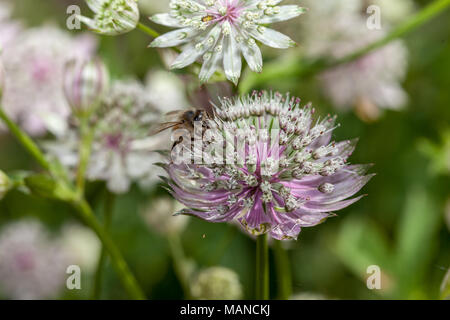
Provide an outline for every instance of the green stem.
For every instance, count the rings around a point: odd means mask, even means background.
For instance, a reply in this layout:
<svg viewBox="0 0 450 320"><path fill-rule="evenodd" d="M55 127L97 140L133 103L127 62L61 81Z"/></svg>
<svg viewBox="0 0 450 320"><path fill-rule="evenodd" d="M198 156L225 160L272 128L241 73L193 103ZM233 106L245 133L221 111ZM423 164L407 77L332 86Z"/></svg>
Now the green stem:
<svg viewBox="0 0 450 320"><path fill-rule="evenodd" d="M154 38L156 38L160 36L160 34L156 31L149 27L141 23L140 22L137 26L137 28Z"/></svg>
<svg viewBox="0 0 450 320"><path fill-rule="evenodd" d="M108 252L112 261L112 263L119 277L130 296L135 299L145 299L145 296L136 281L121 253L107 232L105 231L96 218L91 208L85 199L74 193L70 202L77 210L81 218L97 235ZM56 174L54 166L47 160L42 152L30 137L24 132L9 118L0 106L0 117L10 130L12 134L16 137L26 150L41 164L43 168L48 170L51 174ZM66 190L71 190L73 189L66 186L64 186ZM59 180L57 180L58 183L66 183Z"/></svg>
<svg viewBox="0 0 450 320"><path fill-rule="evenodd" d="M96 300L100 299L102 286L102 281L104 266L106 262L107 254L106 247L102 245L100 258L99 259L95 276L94 285L92 295L92 299ZM106 189L106 193L104 211L104 228L107 232L109 230L112 220L112 216L114 208L115 200L115 195Z"/></svg>
<svg viewBox="0 0 450 320"><path fill-rule="evenodd" d="M281 300L287 300L291 297L292 293L292 278L290 264L288 255L286 250L282 247L282 242L278 240L274 240L274 244L275 266L276 272L277 278L276 276L278 287L278 298Z"/></svg>
<svg viewBox="0 0 450 320"><path fill-rule="evenodd" d="M77 191L79 196L84 196L85 186L85 178L91 153L93 134L93 130L89 126L87 118L81 118L81 126L80 130L81 134L81 138L79 154L79 165L76 179Z"/></svg>
<svg viewBox="0 0 450 320"><path fill-rule="evenodd" d="M30 137L17 126L8 116L4 111L0 104L0 117L7 126L11 132L19 141L25 148L37 161L45 170L50 170L51 166L50 162L46 159L44 155L39 148Z"/></svg>
<svg viewBox="0 0 450 320"><path fill-rule="evenodd" d="M185 267L186 261L182 247L181 239L178 234L173 233L169 233L167 237L168 242L170 251L172 258L174 270L177 277L181 285L186 299L190 299L192 298L190 290L187 268Z"/></svg>
<svg viewBox="0 0 450 320"><path fill-rule="evenodd" d="M301 63L298 57L294 57L285 61L276 61L266 65L264 68L264 72L260 74L248 73L246 78L241 81L240 90L241 94L247 93L257 85L277 79L292 77L310 76L316 74L333 67L354 61L371 52L384 46L392 41L401 37L409 33L440 13L450 6L450 0L436 0L401 24L384 37L379 40L372 43L361 49L347 55L339 59L331 60L319 60L313 61L305 65Z"/></svg>
<svg viewBox="0 0 450 320"><path fill-rule="evenodd" d="M256 300L269 300L269 260L268 249L267 234L264 234L257 237L256 244Z"/></svg>
<svg viewBox="0 0 450 320"><path fill-rule="evenodd" d="M145 296L143 292L140 288L135 278L131 272L121 253L105 229L101 226L99 222L95 217L88 203L84 199L79 201L73 201L72 205L76 208L84 222L97 234L106 250L107 250L110 256L112 264L125 288L131 297L138 300L144 300Z"/></svg>

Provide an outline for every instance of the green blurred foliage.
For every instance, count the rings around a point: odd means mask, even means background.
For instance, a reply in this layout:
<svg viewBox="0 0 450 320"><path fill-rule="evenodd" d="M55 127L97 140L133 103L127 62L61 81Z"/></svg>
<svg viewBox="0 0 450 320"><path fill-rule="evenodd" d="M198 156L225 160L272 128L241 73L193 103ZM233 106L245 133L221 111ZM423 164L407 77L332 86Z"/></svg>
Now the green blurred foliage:
<svg viewBox="0 0 450 320"><path fill-rule="evenodd" d="M449 231L443 222L445 203L450 194L449 168L450 130L450 10L408 35L406 39L410 53L409 71L404 86L409 94L409 103L405 111L386 111L378 122L368 124L362 122L352 113L339 114L340 128L335 131L336 140L359 137L359 144L351 159L352 163L375 163L372 171L378 174L362 191L369 195L317 227L303 229L297 242L292 243L288 252L290 258L295 292L314 292L336 299L435 299L440 297L440 287L450 263L450 242ZM142 203L163 194L161 188L148 192L134 188L130 194L120 197L113 216L112 235L150 299L176 299L184 297L176 277L166 238L149 229L138 212ZM255 249L254 241L233 225L218 224L192 219L182 237L182 243L186 256L199 267L219 265L231 268L239 274L247 298L253 298ZM118 37L100 37L100 55L105 59L114 77L126 77L132 75L143 78L150 69L164 68L157 51L146 48L151 39L138 31ZM13 191L0 204L0 225L27 216L36 216L55 230L66 221L75 218L72 209L63 204ZM14 0L16 7L15 15L24 20L31 26L53 21L64 27L65 13L68 4L81 4L83 13L88 10L81 1L45 0ZM337 113L321 94L315 78L278 80L265 86L302 97L303 101L313 101L320 114ZM38 170L37 166L11 137L3 134L0 138L0 168L7 172L21 169ZM128 298L109 263L105 271L102 298L124 299ZM368 265L379 265L382 272L382 290L369 290L366 285ZM82 290L78 292L66 292L64 298L89 299L92 281L91 277L83 277ZM89 189L90 198L100 218L103 184L92 184ZM276 280L272 271L271 278L271 296L276 297ZM419 8L430 1L416 1ZM142 22L151 24L143 17Z"/></svg>

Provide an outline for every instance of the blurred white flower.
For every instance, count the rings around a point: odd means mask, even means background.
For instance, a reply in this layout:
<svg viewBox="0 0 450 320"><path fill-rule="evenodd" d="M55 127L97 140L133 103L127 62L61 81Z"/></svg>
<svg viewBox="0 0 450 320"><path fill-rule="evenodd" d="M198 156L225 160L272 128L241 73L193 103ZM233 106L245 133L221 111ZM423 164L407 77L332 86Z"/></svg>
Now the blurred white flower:
<svg viewBox="0 0 450 320"><path fill-rule="evenodd" d="M45 26L25 31L15 38L14 42L4 49L2 59L4 64L6 81L3 100L3 106L7 113L29 133L33 135L42 135L49 131L57 135L63 134L67 127L67 118L71 112L63 92L63 71L66 62L76 57L89 57L95 49L96 45L94 38L83 36L73 38L63 31L53 26Z"/></svg>
<svg viewBox="0 0 450 320"><path fill-rule="evenodd" d="M411 0L373 0L369 1L363 0L358 0L364 8L361 8L361 11L366 11L369 5L375 5L380 8L381 18L382 23L395 24L400 22L413 13L415 8L415 3Z"/></svg>
<svg viewBox="0 0 450 320"><path fill-rule="evenodd" d="M79 224L72 223L65 225L62 229L62 244L65 252L70 253L70 264L81 266L81 270L85 271L89 273L95 271L99 259L101 248L101 243L93 231Z"/></svg>
<svg viewBox="0 0 450 320"><path fill-rule="evenodd" d="M32 220L26 220L12 223L2 228L0 232L0 289L3 296L13 299L36 299L55 298L60 293L66 282L66 269L70 261L60 245L59 239L50 238L44 227L40 222Z"/></svg>
<svg viewBox="0 0 450 320"><path fill-rule="evenodd" d="M358 113L364 120L372 120L378 117L379 112L378 108L399 109L405 105L408 99L407 95L401 85L407 69L407 49L401 40L391 43L353 62L341 65L322 73L319 77L325 92L338 109L349 109L355 106ZM366 23L367 17L359 10L354 10L356 4L361 2L353 0L348 2L344 6L343 1L329 0L319 2L310 0L305 3L311 7L310 13L305 19L304 34L304 45L307 57L318 58L339 59L383 37L388 31L389 27L384 27L380 30L368 30Z"/></svg>
<svg viewBox="0 0 450 320"><path fill-rule="evenodd" d="M132 182L137 182L144 188L149 188L158 182L158 175L162 174L163 170L153 164L162 160L161 156L154 151L169 149L171 144L168 132L155 136L149 136L151 128L158 123L162 122L163 113L175 109L181 109L186 105L185 100L176 91L180 92L179 83L159 81L159 87L156 91L152 86L146 86L135 80L114 81L97 113L93 115L96 128L92 149L91 159L87 173L87 179L106 181L108 189L112 192L118 194L127 192ZM70 132L55 142L45 143L44 146L49 153L54 155L65 165L73 169L77 167L78 161L77 151L79 144L78 132L70 130ZM148 83L152 84L153 80Z"/></svg>
<svg viewBox="0 0 450 320"><path fill-rule="evenodd" d="M87 25L91 30L100 34L113 36L123 34L131 31L136 28L140 17L137 0L85 0L85 1L89 7L95 14L93 19L83 16L79 16L78 19Z"/></svg>
<svg viewBox="0 0 450 320"><path fill-rule="evenodd" d="M243 294L243 289L238 276L233 270L223 267L211 267L200 271L194 279L191 285L191 291L193 298L201 300L237 300L242 298Z"/></svg>
<svg viewBox="0 0 450 320"><path fill-rule="evenodd" d="M17 21L11 19L11 15L12 7L10 3L0 2L0 52L11 43L11 42L17 35L21 31L22 27L21 23Z"/></svg>
<svg viewBox="0 0 450 320"><path fill-rule="evenodd" d="M162 112L166 113L171 111L185 109L189 108L189 104L186 98L184 84L182 80L174 74L163 70L158 70L149 72L146 78L146 87L149 99L156 108Z"/></svg>
<svg viewBox="0 0 450 320"><path fill-rule="evenodd" d="M185 207L177 201L168 197L160 197L152 200L141 209L141 214L148 226L153 230L162 235L165 235L171 233L181 233L186 227L189 221L189 216L180 215L174 216L174 214Z"/></svg>

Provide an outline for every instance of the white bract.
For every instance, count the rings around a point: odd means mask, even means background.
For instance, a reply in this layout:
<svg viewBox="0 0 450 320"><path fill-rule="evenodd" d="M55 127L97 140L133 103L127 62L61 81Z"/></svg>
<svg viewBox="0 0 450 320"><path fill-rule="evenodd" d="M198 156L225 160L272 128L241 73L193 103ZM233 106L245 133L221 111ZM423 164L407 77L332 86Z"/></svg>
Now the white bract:
<svg viewBox="0 0 450 320"><path fill-rule="evenodd" d="M78 16L79 20L87 25L93 31L101 34L114 36L129 32L135 29L139 21L139 17L140 17L137 0L86 0L86 2L89 7L95 14L94 19L83 16Z"/></svg>
<svg viewBox="0 0 450 320"><path fill-rule="evenodd" d="M256 40L270 47L284 49L294 46L295 42L285 35L265 26L271 23L288 20L298 16L307 10L296 5L277 6L281 0L172 0L170 4L171 13L156 14L151 18L155 23L179 29L167 33L157 38L151 43L150 47L171 47L184 45L182 52L172 64L170 68L181 69L202 58L203 62L199 77L202 82L206 82L222 63L227 79L236 84L240 78L242 65L241 55L243 55L251 70L261 73L263 62L261 52L257 45Z"/></svg>

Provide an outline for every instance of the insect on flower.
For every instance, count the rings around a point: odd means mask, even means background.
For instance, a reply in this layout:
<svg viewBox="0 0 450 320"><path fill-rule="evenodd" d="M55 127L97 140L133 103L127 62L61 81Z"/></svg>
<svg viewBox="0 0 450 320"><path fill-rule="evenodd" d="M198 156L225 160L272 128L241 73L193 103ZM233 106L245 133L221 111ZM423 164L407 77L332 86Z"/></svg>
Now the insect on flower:
<svg viewBox="0 0 450 320"><path fill-rule="evenodd" d="M182 52L172 64L170 68L181 69L202 58L203 64L199 76L201 82L206 82L222 64L227 79L236 84L240 79L242 64L241 55L243 55L251 70L261 73L263 64L261 52L256 43L257 41L274 48L284 49L294 46L295 42L285 35L267 27L268 24L291 19L303 14L307 9L294 5L277 6L282 1L270 0L258 0L254 1L236 0L171 0L170 5L171 9L170 13L156 14L151 18L153 22L178 29L162 35L154 40L149 46L154 47L166 47L183 46Z"/></svg>
<svg viewBox="0 0 450 320"><path fill-rule="evenodd" d="M161 164L169 176L167 181L170 193L187 208L179 213L195 216L211 222L223 222L238 221L249 233L256 235L268 233L275 239L296 239L302 227L315 226L337 211L359 200L362 196L348 199L362 188L373 175L365 175L370 165L350 165L347 160L355 148L356 140L337 142L331 140L336 118L329 116L313 122L315 109L309 104L302 108L298 99L276 93L262 92L234 99L221 99L221 105L214 107L213 114L207 121L213 124L204 132L199 155L199 147L183 148L188 154L183 163L174 158L173 152L167 164Z"/></svg>
<svg viewBox="0 0 450 320"><path fill-rule="evenodd" d="M197 122L202 122L208 119L209 116L206 110L196 109L189 110L178 110L167 113L165 116L167 118L167 122L161 123L156 126L151 130L150 135L155 135L163 131L170 129L173 131L180 130L184 129L189 131L191 135L194 131L196 121ZM178 144L183 141L183 137L179 137L179 139L173 144L172 149ZM206 130L206 122L201 124Z"/></svg>

